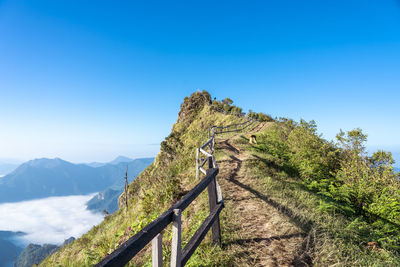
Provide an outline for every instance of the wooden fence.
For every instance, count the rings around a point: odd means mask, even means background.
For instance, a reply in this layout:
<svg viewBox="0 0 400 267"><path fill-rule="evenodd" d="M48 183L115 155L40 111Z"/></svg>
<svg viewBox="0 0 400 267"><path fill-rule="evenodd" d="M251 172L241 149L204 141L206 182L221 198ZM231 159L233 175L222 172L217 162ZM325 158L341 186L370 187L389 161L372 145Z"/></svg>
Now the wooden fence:
<svg viewBox="0 0 400 267"><path fill-rule="evenodd" d="M163 267L162 242L162 231L172 222L172 239L171 258L170 267L177 267L184 266L204 238L208 231L212 228L212 239L215 244L221 245L221 236L219 215L224 206L222 192L216 180L219 169L214 156L215 142L215 138L216 134L239 131L245 129L256 120L250 119L242 123L220 127L214 126L209 129L209 140L199 148L196 149L196 177L199 178L199 172L204 173L205 177L190 191L180 200L174 204L165 212L120 246L113 252L95 265L96 267L105 266L124 266L139 252L149 243L152 242L152 265L156 267ZM200 194L206 187L208 191L210 215L208 216L183 249L181 249L181 214ZM208 170L204 169L204 165L208 162Z"/></svg>

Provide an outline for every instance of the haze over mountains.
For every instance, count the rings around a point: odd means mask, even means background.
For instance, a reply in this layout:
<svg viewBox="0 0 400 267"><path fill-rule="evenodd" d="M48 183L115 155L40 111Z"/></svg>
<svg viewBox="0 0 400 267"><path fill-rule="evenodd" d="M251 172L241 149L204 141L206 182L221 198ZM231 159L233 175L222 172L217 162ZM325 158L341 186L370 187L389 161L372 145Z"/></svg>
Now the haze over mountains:
<svg viewBox="0 0 400 267"><path fill-rule="evenodd" d="M107 164L116 165L120 163L129 162L133 161L133 159L123 156L118 156L118 157L111 161L111 162L106 163L94 162L85 164L92 167L101 167L107 165Z"/></svg>
<svg viewBox="0 0 400 267"><path fill-rule="evenodd" d="M2 231L0 229L0 266L5 267L12 267L14 266L14 262L13 262L18 254L23 250L23 247L19 245L15 244L11 240L18 236L20 236L24 234L20 232Z"/></svg>
<svg viewBox="0 0 400 267"><path fill-rule="evenodd" d="M126 168L128 167L128 181L131 182L144 169L153 162L154 158L145 158L133 159L120 156L110 162L104 163L75 164L58 158L52 159L44 158L32 160L19 165L15 170L0 179L0 207L2 211L0 217L0 250L4 253L0 253L0 266L14 266L14 260L27 244L21 244L27 241L41 244L49 242L53 244L58 244L71 236L77 237L102 218L101 214L90 212L95 211L103 212L104 208L111 213L118 209L118 197L122 193ZM31 264L19 264L23 262L32 263L46 254L48 249L56 246L47 244L42 247L31 243L24 255L19 261L18 266L31 266ZM100 192L91 199L87 194ZM32 220L20 221L27 216ZM74 219L62 220L70 215ZM48 198L55 196L64 196L61 198ZM38 235L44 238L42 243ZM55 238L49 241L50 235ZM38 227L44 231L38 231ZM81 197L85 199L82 203ZM21 222L25 227L21 227ZM57 237L57 233L62 237Z"/></svg>
<svg viewBox="0 0 400 267"><path fill-rule="evenodd" d="M124 178L126 167L128 165L128 176L131 180L153 161L153 158L147 158L131 160L125 157L118 157L110 163L75 164L63 160L59 158L51 159L44 158L32 160L22 164L14 171L0 179L0 202L13 202L56 196L81 195L102 191L108 188L120 188L124 183ZM91 167L96 164L98 167Z"/></svg>
<svg viewBox="0 0 400 267"><path fill-rule="evenodd" d="M1 177L9 173L10 173L16 169L19 165L20 164L6 162L0 161L0 177Z"/></svg>

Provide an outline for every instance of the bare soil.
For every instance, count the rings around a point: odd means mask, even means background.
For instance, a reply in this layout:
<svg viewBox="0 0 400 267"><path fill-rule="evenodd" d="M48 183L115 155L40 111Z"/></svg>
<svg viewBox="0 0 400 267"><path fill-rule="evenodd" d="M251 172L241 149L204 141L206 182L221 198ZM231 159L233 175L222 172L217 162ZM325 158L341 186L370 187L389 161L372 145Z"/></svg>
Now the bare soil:
<svg viewBox="0 0 400 267"><path fill-rule="evenodd" d="M230 227L224 231L230 231L229 236L234 237L224 243L225 249L232 250L234 254L234 261L233 266L308 266L309 264L301 252L303 242L306 236L305 231L298 227L273 200L269 199L267 193L263 191L262 185L260 179L253 179L246 171L246 161L254 157L249 153L241 148L237 139L246 137L238 134L229 138L217 140L217 149L222 149L229 159L218 161L220 171L218 177L218 181L221 187L224 197L224 201L229 213L234 215L234 221L229 223ZM267 124L259 124L252 129L251 132L256 132L268 126Z"/></svg>

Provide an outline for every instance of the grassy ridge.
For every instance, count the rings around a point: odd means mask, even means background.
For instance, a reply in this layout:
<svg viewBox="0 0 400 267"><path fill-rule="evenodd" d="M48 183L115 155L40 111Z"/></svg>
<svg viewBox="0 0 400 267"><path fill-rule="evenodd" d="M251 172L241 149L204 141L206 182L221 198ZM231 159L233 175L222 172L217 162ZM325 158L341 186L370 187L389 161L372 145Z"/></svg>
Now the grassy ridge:
<svg viewBox="0 0 400 267"><path fill-rule="evenodd" d="M138 178L129 185L128 194L129 198L128 209L122 208L112 215L108 217L100 224L94 227L86 234L44 261L40 266L91 266L113 251L121 244L136 233L166 210L196 184L195 175L195 149L208 139L208 127L215 125L227 125L245 120L232 115L225 115L214 111L208 104L211 99L207 92L192 94L190 98L185 98L177 122L173 125L171 133L161 144L161 150L157 156L154 163L141 173ZM208 200L207 195L203 193L198 199L183 212L183 231L182 236L184 245L208 214ZM219 249L212 246L206 241L196 252L187 265L196 267L201 259L202 263L206 257L213 261L212 255ZM148 247L128 265L150 265ZM168 227L164 234L164 260L168 261L171 236L171 231ZM124 194L120 199L124 199Z"/></svg>
<svg viewBox="0 0 400 267"><path fill-rule="evenodd" d="M339 134L337 143L327 142L317 135L315 124L282 119L257 135L258 145L250 146L244 136L236 141L239 148L252 156L244 162L244 170L259 187L260 193L270 198L293 222L308 233L302 246L303 252L315 266L337 265L342 266L400 266L399 253L400 190L389 154L384 152L377 153L372 157L366 157L363 147L366 137L358 130ZM207 92L193 94L184 100L177 121L172 128L171 134L161 143L161 150L154 162L129 185L128 195L129 199L128 209L122 208L86 234L44 261L41 266L92 266L153 220L180 198L198 182L195 178L195 149L207 140L209 127L213 125L225 125L241 122L245 119L219 113L210 105L211 98ZM223 249L212 246L208 235L188 262L186 266L235 266L236 252L225 248L239 239L235 230L239 227L228 204L221 214ZM208 195L204 191L183 213L182 238L185 245L208 214ZM147 246L128 266L151 266L150 251ZM163 246L164 261L169 262L171 231L169 226L164 232ZM216 151L216 161L227 158L224 150ZM221 106L227 111L240 109L227 107L228 101Z"/></svg>
<svg viewBox="0 0 400 267"><path fill-rule="evenodd" d="M282 120L258 135L258 144L252 149L258 160L251 160L247 169L264 184L265 192L277 202L291 211L293 217L309 231L307 252L315 265L366 266L400 266L400 229L399 225L400 213L400 186L393 168L389 153L383 155L381 151L368 158L364 153L363 143L367 137L358 129L338 135L339 142L335 144L324 140L317 135L314 123L301 122L298 124L289 120Z"/></svg>

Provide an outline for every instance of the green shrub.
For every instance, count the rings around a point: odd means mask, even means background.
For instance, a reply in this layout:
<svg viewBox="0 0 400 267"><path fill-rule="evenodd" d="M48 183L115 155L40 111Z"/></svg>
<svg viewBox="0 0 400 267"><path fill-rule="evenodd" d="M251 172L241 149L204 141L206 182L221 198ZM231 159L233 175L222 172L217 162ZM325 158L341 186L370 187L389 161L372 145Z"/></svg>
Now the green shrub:
<svg viewBox="0 0 400 267"><path fill-rule="evenodd" d="M378 151L368 158L365 148L367 137L360 129L355 129L346 133L342 131L337 135L337 143L328 142L318 135L315 121L307 122L301 120L299 124L287 118L280 118L278 122L257 137L258 144L253 147L258 151L268 154L270 162L297 180L306 188L330 200L329 204L321 201L319 211L335 213L339 211L353 221L349 227L354 231L362 242L377 241L380 247L390 250L395 253L400 254L400 183L398 179L398 174L394 172L393 165L394 161L390 152ZM255 113L250 113L253 117Z"/></svg>

